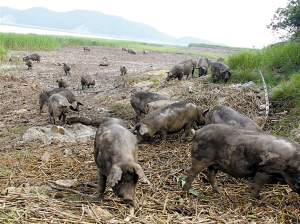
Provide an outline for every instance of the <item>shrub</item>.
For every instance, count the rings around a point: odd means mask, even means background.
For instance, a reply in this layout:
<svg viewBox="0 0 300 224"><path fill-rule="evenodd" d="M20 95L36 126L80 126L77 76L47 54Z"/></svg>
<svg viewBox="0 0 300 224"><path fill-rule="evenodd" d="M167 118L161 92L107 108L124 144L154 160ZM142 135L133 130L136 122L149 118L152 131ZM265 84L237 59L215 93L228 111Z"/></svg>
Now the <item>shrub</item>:
<svg viewBox="0 0 300 224"><path fill-rule="evenodd" d="M282 82L279 86L279 88L272 92L271 97L270 95L272 102L273 106L276 110L277 111L282 111L286 110L289 111L293 109L294 108L300 108L300 100L299 102L300 96L300 73L293 74L289 82Z"/></svg>

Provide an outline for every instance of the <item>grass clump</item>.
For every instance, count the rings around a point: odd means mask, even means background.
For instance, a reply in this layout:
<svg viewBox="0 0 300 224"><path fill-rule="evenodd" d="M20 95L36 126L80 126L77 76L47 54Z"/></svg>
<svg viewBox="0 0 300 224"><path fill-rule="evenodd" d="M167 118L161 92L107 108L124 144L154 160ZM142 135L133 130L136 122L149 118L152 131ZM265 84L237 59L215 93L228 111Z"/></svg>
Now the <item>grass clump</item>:
<svg viewBox="0 0 300 224"><path fill-rule="evenodd" d="M295 73L297 74L292 75L291 79L287 82L282 82L279 86L279 88L273 91L271 95L271 98L273 106L276 110L277 111L283 111L285 110L290 111L296 108L300 109L300 100L299 102L300 96L300 73Z"/></svg>
<svg viewBox="0 0 300 224"><path fill-rule="evenodd" d="M32 50L30 51L39 50L58 50L60 49L60 45L57 41L53 36L46 35L28 34L3 33L0 33L1 42L2 47L4 51L11 50Z"/></svg>
<svg viewBox="0 0 300 224"><path fill-rule="evenodd" d="M132 105L120 103L117 103L112 106L112 111L115 116L116 114L116 117L123 119L129 120L133 118L134 113L135 113L132 107L130 106Z"/></svg>

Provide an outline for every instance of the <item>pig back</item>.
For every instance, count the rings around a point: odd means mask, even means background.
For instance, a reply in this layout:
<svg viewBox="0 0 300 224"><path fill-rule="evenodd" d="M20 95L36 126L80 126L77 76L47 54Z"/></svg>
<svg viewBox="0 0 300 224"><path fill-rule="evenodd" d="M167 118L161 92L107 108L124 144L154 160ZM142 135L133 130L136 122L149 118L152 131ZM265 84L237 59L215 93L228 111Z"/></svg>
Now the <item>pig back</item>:
<svg viewBox="0 0 300 224"><path fill-rule="evenodd" d="M157 132L163 130L167 130L168 133L176 132L182 129L186 124L190 124L197 120L198 116L198 111L197 106L193 104L186 101L181 101L169 105L151 112L143 118L139 124L139 126L144 127L146 126L150 136L153 136ZM140 131L142 135L142 128Z"/></svg>
<svg viewBox="0 0 300 224"><path fill-rule="evenodd" d="M247 129L254 130L261 130L261 129L254 121L247 117L239 113L233 109L229 107L225 106L217 106L209 111L206 118L206 124L228 124L230 125L243 127Z"/></svg>
<svg viewBox="0 0 300 224"><path fill-rule="evenodd" d="M138 92L132 95L130 101L131 104L134 109L135 110L139 109L141 112L145 113L145 108L147 103L153 102L159 100L167 100L167 98L166 97L156 93L148 92L140 91L142 92Z"/></svg>

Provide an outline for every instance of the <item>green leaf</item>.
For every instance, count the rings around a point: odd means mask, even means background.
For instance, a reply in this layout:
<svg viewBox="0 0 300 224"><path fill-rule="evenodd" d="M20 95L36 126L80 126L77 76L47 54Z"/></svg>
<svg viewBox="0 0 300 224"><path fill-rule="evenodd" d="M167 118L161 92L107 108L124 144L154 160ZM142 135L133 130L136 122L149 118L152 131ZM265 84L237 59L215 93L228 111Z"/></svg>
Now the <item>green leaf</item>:
<svg viewBox="0 0 300 224"><path fill-rule="evenodd" d="M199 195L200 197L200 193L194 189L192 187L190 190L189 188L189 193L190 193L198 197Z"/></svg>
<svg viewBox="0 0 300 224"><path fill-rule="evenodd" d="M258 217L254 215L249 215L245 216L246 218L257 219Z"/></svg>

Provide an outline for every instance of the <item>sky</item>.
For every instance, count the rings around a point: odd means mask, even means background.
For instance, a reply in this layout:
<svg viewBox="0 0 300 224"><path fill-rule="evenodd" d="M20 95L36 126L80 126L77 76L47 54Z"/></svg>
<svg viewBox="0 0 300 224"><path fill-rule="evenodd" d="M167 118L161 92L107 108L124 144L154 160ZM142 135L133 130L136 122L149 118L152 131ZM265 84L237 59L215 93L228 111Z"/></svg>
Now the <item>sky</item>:
<svg viewBox="0 0 300 224"><path fill-rule="evenodd" d="M277 8L281 7L285 8L289 0L183 0L153 0L149 1L137 0L86 0L82 1L56 0L1 0L0 5L18 9L28 9L34 7L43 7L54 11L61 12L71 11L77 9L99 11L106 14L118 16L131 21L140 22L151 26L164 33L177 38L189 36L208 40L215 43L227 45L234 47L249 47L262 48L279 41L279 35L274 35L273 31L265 27L270 24Z"/></svg>

